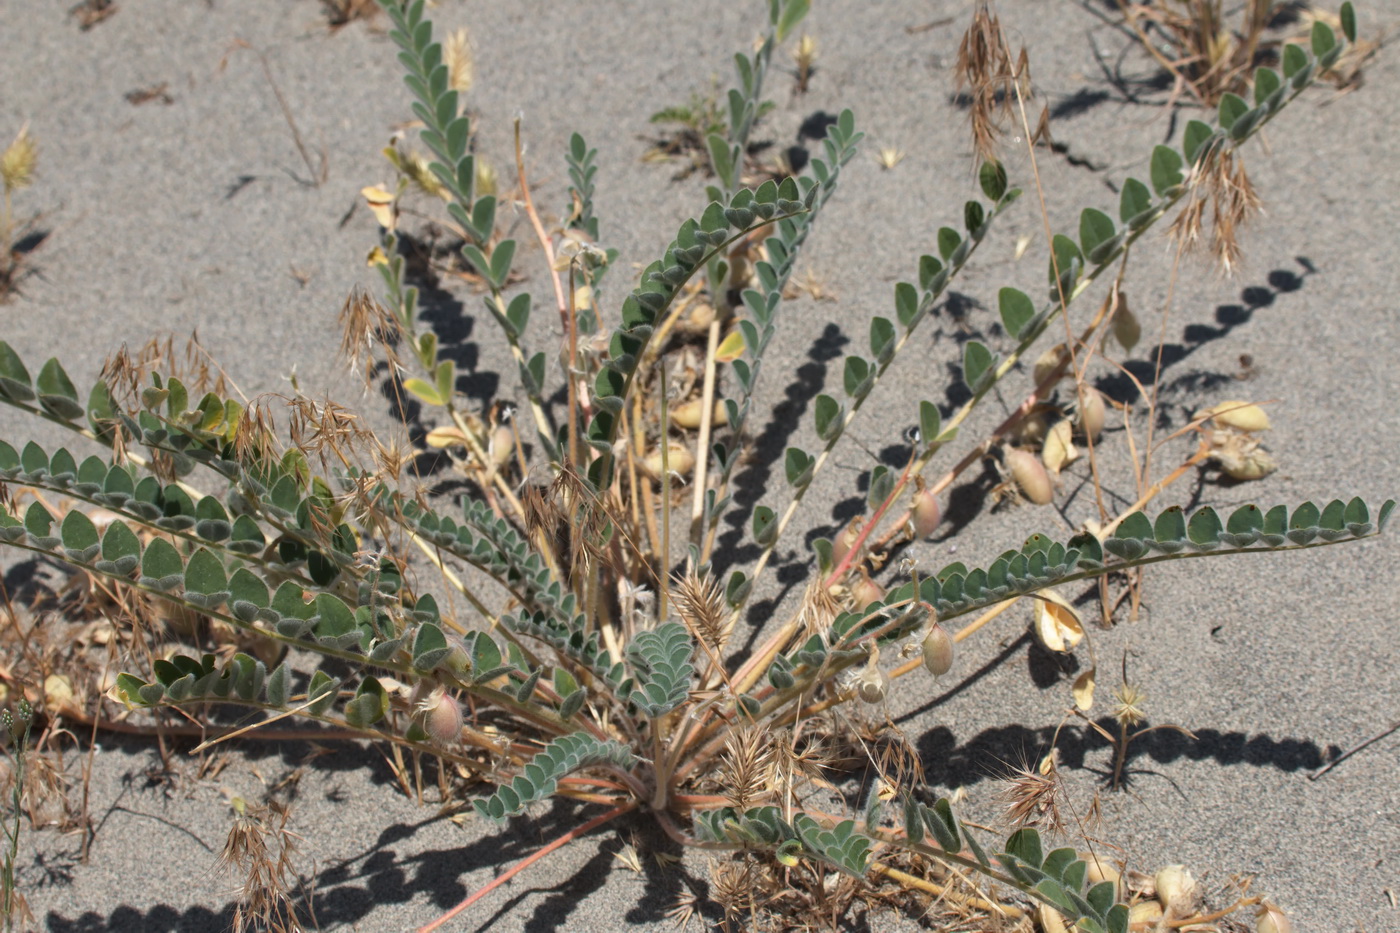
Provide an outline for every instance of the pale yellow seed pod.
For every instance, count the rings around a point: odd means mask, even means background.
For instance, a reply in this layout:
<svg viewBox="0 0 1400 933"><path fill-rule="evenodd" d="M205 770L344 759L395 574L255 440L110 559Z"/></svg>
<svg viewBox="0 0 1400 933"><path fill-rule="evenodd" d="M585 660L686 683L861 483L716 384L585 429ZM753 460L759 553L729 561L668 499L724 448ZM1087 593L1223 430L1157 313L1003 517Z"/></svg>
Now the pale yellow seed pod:
<svg viewBox="0 0 1400 933"><path fill-rule="evenodd" d="M1115 900L1120 896L1122 884L1119 871L1102 856L1082 851L1077 853L1079 858L1086 863L1086 879L1089 886L1105 882L1112 882L1115 886Z"/></svg>
<svg viewBox="0 0 1400 933"><path fill-rule="evenodd" d="M1046 505L1052 501L1054 489L1050 478L1041 462L1031 452L1017 448L1011 447L1004 450L1004 458L1009 471L1021 493L1027 500L1037 505Z"/></svg>
<svg viewBox="0 0 1400 933"><path fill-rule="evenodd" d="M1038 387L1048 379L1057 369L1061 369L1061 376L1063 376L1063 367L1069 362L1070 356L1068 351L1064 344L1058 344L1042 353L1035 363L1033 371L1033 384Z"/></svg>
<svg viewBox="0 0 1400 933"><path fill-rule="evenodd" d="M1254 433L1270 430L1271 426L1267 413L1260 406L1243 401L1228 401L1213 406L1209 411L1213 420L1220 425L1232 427L1238 430Z"/></svg>
<svg viewBox="0 0 1400 933"><path fill-rule="evenodd" d="M1062 915L1054 909L1044 904L1039 904L1036 911L1039 928L1044 933L1068 933L1068 928Z"/></svg>
<svg viewBox="0 0 1400 933"><path fill-rule="evenodd" d="M703 404L701 399L697 398L676 405L669 409L670 418L676 424L687 429L696 429L700 427L703 413ZM729 424L727 407L721 402L715 402L711 422L713 426L723 426Z"/></svg>
<svg viewBox="0 0 1400 933"><path fill-rule="evenodd" d="M1051 474L1058 476L1063 469L1079 458L1079 452L1072 442L1073 426L1068 419L1057 422L1047 433L1042 447L1041 456L1042 463Z"/></svg>
<svg viewBox="0 0 1400 933"><path fill-rule="evenodd" d="M1106 404L1101 394L1095 388L1085 386L1077 417L1077 426L1080 432L1091 440L1097 441L1104 427L1106 419Z"/></svg>
<svg viewBox="0 0 1400 933"><path fill-rule="evenodd" d="M666 467L673 474L683 477L688 476L694 466L695 460L694 456L687 447L677 442L671 441L668 446ZM643 462L644 471L653 478L660 479L663 467L661 451L658 449L647 455Z"/></svg>
<svg viewBox="0 0 1400 933"><path fill-rule="evenodd" d="M1129 924L1131 930L1152 930L1161 919L1163 915L1162 906L1155 900L1147 900L1138 902L1130 907Z"/></svg>
<svg viewBox="0 0 1400 933"><path fill-rule="evenodd" d="M497 469L504 467L509 463L514 454L515 441L513 433L509 426L503 424L497 426L491 437L489 453Z"/></svg>
<svg viewBox="0 0 1400 933"><path fill-rule="evenodd" d="M1051 588L1041 591L1033 601L1034 629L1038 641L1049 651L1063 653L1070 651L1084 638L1083 624L1079 614L1062 595Z"/></svg>
<svg viewBox="0 0 1400 933"><path fill-rule="evenodd" d="M1291 922L1280 908L1268 901L1263 901L1260 906L1260 910L1256 916L1256 933L1292 933L1293 929Z"/></svg>
<svg viewBox="0 0 1400 933"><path fill-rule="evenodd" d="M1188 916L1194 908L1198 898L1199 891L1195 880L1191 873L1182 865L1169 865L1159 870L1154 877L1154 884L1158 901L1161 905L1165 914L1178 918Z"/></svg>
<svg viewBox="0 0 1400 933"><path fill-rule="evenodd" d="M955 658L955 641L937 622L933 622L929 627L921 646L923 662L927 670L935 677L940 677L951 671Z"/></svg>
<svg viewBox="0 0 1400 933"><path fill-rule="evenodd" d="M937 497L931 490L922 489L915 495L911 510L911 520L916 538L925 538L932 534L941 522L942 516L941 507Z"/></svg>
<svg viewBox="0 0 1400 933"><path fill-rule="evenodd" d="M685 315L683 321L683 328L694 333L704 333L715 319L716 313L713 306L705 302L698 302Z"/></svg>

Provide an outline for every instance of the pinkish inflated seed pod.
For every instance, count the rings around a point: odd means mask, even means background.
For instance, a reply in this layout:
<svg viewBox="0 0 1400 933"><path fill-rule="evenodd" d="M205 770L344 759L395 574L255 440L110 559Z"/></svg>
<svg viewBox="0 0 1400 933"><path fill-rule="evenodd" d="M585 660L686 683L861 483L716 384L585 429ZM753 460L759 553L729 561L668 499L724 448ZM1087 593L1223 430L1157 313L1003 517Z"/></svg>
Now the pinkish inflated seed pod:
<svg viewBox="0 0 1400 933"><path fill-rule="evenodd" d="M864 519L858 516L845 528L836 535L832 547L832 555L834 563L838 565L842 563L859 538Z"/></svg>
<svg viewBox="0 0 1400 933"><path fill-rule="evenodd" d="M1053 499L1053 485L1043 465L1035 455L1021 448L1007 447L1003 454L1006 465L1021 494L1029 501L1037 505L1048 505Z"/></svg>
<svg viewBox="0 0 1400 933"><path fill-rule="evenodd" d="M1085 386L1081 398L1077 418L1077 426L1080 432L1092 441L1097 441L1103 429L1106 419L1106 404L1102 396L1096 389Z"/></svg>
<svg viewBox="0 0 1400 933"><path fill-rule="evenodd" d="M924 487L921 478L910 509L912 526L916 538L925 538L932 534L941 522L942 516L941 506L937 497L932 491Z"/></svg>
<svg viewBox="0 0 1400 933"><path fill-rule="evenodd" d="M885 590L862 570L860 579L852 588L852 594L855 605L858 609L863 609L868 606L883 599L885 595Z"/></svg>
<svg viewBox="0 0 1400 933"><path fill-rule="evenodd" d="M456 741L463 726L464 720L460 706L454 698L444 692L430 697L423 705L425 712L423 725L426 733L439 745L449 745Z"/></svg>
<svg viewBox="0 0 1400 933"><path fill-rule="evenodd" d="M952 668L955 658L955 644L951 636L935 621L930 625L922 643L921 650L924 664L927 670L935 677L943 676Z"/></svg>

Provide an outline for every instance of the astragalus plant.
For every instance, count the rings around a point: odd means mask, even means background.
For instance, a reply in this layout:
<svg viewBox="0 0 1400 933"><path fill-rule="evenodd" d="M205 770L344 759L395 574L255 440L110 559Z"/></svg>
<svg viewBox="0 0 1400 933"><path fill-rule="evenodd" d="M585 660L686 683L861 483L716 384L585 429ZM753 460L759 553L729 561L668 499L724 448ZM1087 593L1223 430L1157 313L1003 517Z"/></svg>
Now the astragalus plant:
<svg viewBox="0 0 1400 933"><path fill-rule="evenodd" d="M1036 603L1041 642L1067 652L1084 636L1077 612L1052 588L1169 561L1314 548L1378 534L1395 503L1372 510L1363 502L1142 512L1171 481L1212 461L1231 476L1267 473L1263 410L1246 402L1218 405L1190 422L1200 448L1161 481L1140 483L1140 502L1062 541L1035 533L982 569L953 564L931 573L901 559L901 548L939 526L939 495L958 475L997 451L1024 498L1043 505L1056 495L1050 476L1087 444L1092 458L1107 410L1082 373L1109 333L1129 345L1136 324L1117 290L1135 243L1166 218L1189 240L1213 211L1217 237L1250 192L1236 152L1341 55L1346 43L1319 24L1309 51L1289 45L1280 72L1259 68L1250 100L1226 94L1215 126L1192 120L1180 148L1155 147L1148 181L1125 179L1117 217L1086 207L1075 234L1052 237L1045 295L999 289L1000 353L972 338L962 346L960 407L911 404L902 467L874 466L865 492L869 513L814 547L809 588L760 645L738 657L730 637L818 472L964 265L1020 195L996 160L979 165L981 193L894 288L890 311L869 320L869 351L844 359L840 385L814 399L816 450L786 449L780 470L787 483L745 517L758 557L720 579L714 567L718 528L729 511L767 349L779 325L795 263L863 140L852 112L840 113L801 176L757 179L747 152L775 51L806 13L806 0L770 0L764 41L736 59L737 83L724 99L724 125L705 139L714 176L707 203L620 297L604 209L594 202L595 152L576 134L564 157L571 186L561 221L548 223L536 208L518 144L512 194L540 248L544 296L521 289L517 242L499 233L502 174L478 161L462 95L470 58L435 41L423 0L383 0L427 155L400 139L388 152L400 183L365 190L382 230L369 258L384 280L384 302L356 290L343 311L347 355L425 405L426 441L470 482L459 503L429 501L404 480L405 456L337 405L300 396L239 401L120 353L86 394L53 358L34 374L0 342L0 398L74 432L93 453L0 441L0 475L8 489L0 539L217 624L218 638L118 677L111 699L154 716L174 706L208 718L229 704L297 717L439 759L494 788L472 803L481 819L504 821L555 795L596 804L600 812L474 894L458 910L555 847L631 811L644 811L678 844L745 855L716 865L715 891L742 920L761 918L775 878L829 915L845 910L874 872L991 923L1038 915L1088 933L1129 930L1126 891L1093 854L1045 844L1034 815L995 843L920 786L918 756L896 736L867 733L846 706L884 701L892 676L950 673L955 643L1021 598ZM469 404L433 332L421 327L399 207L409 196L439 200L457 238L456 269L474 283L518 365L519 409ZM1039 355L1024 402L934 479L923 475L991 391L1019 379ZM969 75L1021 103L1026 77L983 10L970 36ZM880 789L846 812L837 765L867 747ZM1101 308L1071 333L1065 311L1101 279L1114 282ZM558 318L564 342L548 346L540 314ZM445 613L448 591L474 608L469 619ZM1041 355L1036 344L1058 328L1065 340ZM1191 923L1189 905L1169 922Z"/></svg>

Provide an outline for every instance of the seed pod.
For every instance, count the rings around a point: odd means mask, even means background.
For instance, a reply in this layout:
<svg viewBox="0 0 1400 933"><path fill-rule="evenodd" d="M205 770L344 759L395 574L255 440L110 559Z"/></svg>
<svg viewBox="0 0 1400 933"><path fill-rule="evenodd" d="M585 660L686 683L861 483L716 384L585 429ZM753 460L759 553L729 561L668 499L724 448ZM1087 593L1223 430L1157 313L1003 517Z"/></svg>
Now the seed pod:
<svg viewBox="0 0 1400 933"><path fill-rule="evenodd" d="M684 318L684 324L686 329L698 334L707 331L711 323L715 320L716 314L714 307L706 302L699 302L688 311Z"/></svg>
<svg viewBox="0 0 1400 933"><path fill-rule="evenodd" d="M833 542L833 562L839 565L846 557L859 538L864 519L858 516L845 528L837 534Z"/></svg>
<svg viewBox="0 0 1400 933"><path fill-rule="evenodd" d="M1062 469L1079 458L1079 452L1072 442L1073 427L1069 420L1061 420L1050 429L1045 438L1041 453L1041 460L1048 471L1055 476L1059 475Z"/></svg>
<svg viewBox="0 0 1400 933"><path fill-rule="evenodd" d="M1144 900L1132 905L1129 916L1129 928L1135 930L1150 930L1155 929L1154 925L1163 917L1163 908L1156 900Z"/></svg>
<svg viewBox="0 0 1400 933"><path fill-rule="evenodd" d="M1047 435L1049 424L1045 410L1036 409L1025 417L1017 424L1015 437L1018 445L1026 447L1036 447L1041 445Z"/></svg>
<svg viewBox="0 0 1400 933"><path fill-rule="evenodd" d="M862 609L878 601L883 600L885 593L884 589L874 581L862 570L860 580L852 587L852 595L857 609Z"/></svg>
<svg viewBox="0 0 1400 933"><path fill-rule="evenodd" d="M1009 447L1004 450L1004 459L1011 475L1022 495L1029 501L1038 505L1047 505L1053 500L1053 485L1042 463L1031 453L1019 448Z"/></svg>
<svg viewBox="0 0 1400 933"><path fill-rule="evenodd" d="M1057 344L1041 354L1034 365L1033 374L1034 386L1039 387L1057 371L1063 376L1063 370L1070 360L1070 355L1064 344ZM1047 391L1051 387L1047 386Z"/></svg>
<svg viewBox="0 0 1400 933"><path fill-rule="evenodd" d="M932 534L941 522L942 514L940 505L937 497L932 491L922 487L915 495L911 510L911 520L916 538L924 538Z"/></svg>
<svg viewBox="0 0 1400 933"><path fill-rule="evenodd" d="M502 468L508 464L514 453L515 443L513 432L508 425L502 424L497 426L491 437L489 453L497 469Z"/></svg>
<svg viewBox="0 0 1400 933"><path fill-rule="evenodd" d="M1141 336L1141 326L1138 320L1129 307L1125 296L1119 293L1119 305L1114 315L1112 325L1114 338L1122 346L1125 351L1130 352L1139 343Z"/></svg>
<svg viewBox="0 0 1400 933"><path fill-rule="evenodd" d="M1083 390L1083 394L1077 417L1077 427L1082 434L1093 441L1097 441L1103 429L1106 418L1106 404L1101 394L1096 389L1086 386Z"/></svg>
<svg viewBox="0 0 1400 933"><path fill-rule="evenodd" d="M700 427L703 413L702 399L696 398L679 404L669 409L670 418L676 424L687 429L696 429ZM728 408L718 400L713 407L712 426L723 426L728 424Z"/></svg>
<svg viewBox="0 0 1400 933"><path fill-rule="evenodd" d="M951 670L955 659L955 643L945 630L935 621L930 626L922 642L922 654L925 667L935 677L943 676Z"/></svg>
<svg viewBox="0 0 1400 933"><path fill-rule="evenodd" d="M878 648L872 648L867 664L857 677L854 685L858 696L865 703L874 704L882 701L886 697L889 680L888 675L880 668L878 663L879 653Z"/></svg>
<svg viewBox="0 0 1400 933"><path fill-rule="evenodd" d="M463 715L460 707L455 699L443 692L435 701L429 699L424 719L424 729L433 740L442 745L449 745L457 740L463 725Z"/></svg>
<svg viewBox="0 0 1400 933"><path fill-rule="evenodd" d="M1086 880L1090 886L1105 882L1112 882L1115 886L1115 899L1119 898L1121 891L1121 880L1120 873L1104 857L1091 853L1082 851L1077 853L1079 858L1086 863Z"/></svg>
<svg viewBox="0 0 1400 933"><path fill-rule="evenodd" d="M1048 651L1066 653L1077 645L1084 638L1084 630L1079 614L1066 599L1052 588L1041 591L1033 602L1034 628L1037 639Z"/></svg>
<svg viewBox="0 0 1400 933"><path fill-rule="evenodd" d="M1270 430L1271 425L1267 414L1260 406L1243 401L1227 401L1214 406L1207 410L1216 424L1235 428L1242 431L1254 433Z"/></svg>
<svg viewBox="0 0 1400 933"><path fill-rule="evenodd" d="M695 463L694 456L687 447L678 442L672 441L668 445L666 468L673 474L683 477L688 476ZM653 478L658 480L661 476L663 467L661 453L659 449L647 455L643 462L644 471Z"/></svg>
<svg viewBox="0 0 1400 933"><path fill-rule="evenodd" d="M1041 903L1037 908L1037 918L1040 930L1044 933L1067 933L1068 929L1063 916L1056 910Z"/></svg>
<svg viewBox="0 0 1400 933"><path fill-rule="evenodd" d="M1261 902L1259 913L1256 916L1256 933L1292 933L1293 928L1291 922L1280 908L1268 901Z"/></svg>
<svg viewBox="0 0 1400 933"><path fill-rule="evenodd" d="M1198 887L1191 873L1183 865L1170 865L1159 870L1154 877L1154 884L1157 898L1165 914L1176 917L1187 917L1195 905L1198 897Z"/></svg>

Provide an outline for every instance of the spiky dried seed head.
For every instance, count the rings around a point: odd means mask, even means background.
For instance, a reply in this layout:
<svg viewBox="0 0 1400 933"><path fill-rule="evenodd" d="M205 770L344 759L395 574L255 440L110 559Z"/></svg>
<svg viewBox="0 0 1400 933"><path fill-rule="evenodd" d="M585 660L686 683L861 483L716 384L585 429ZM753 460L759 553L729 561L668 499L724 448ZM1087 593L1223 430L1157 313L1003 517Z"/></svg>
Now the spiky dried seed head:
<svg viewBox="0 0 1400 933"><path fill-rule="evenodd" d="M1059 802L1064 790L1055 763L1056 755L1053 751L1042 760L1039 767L1032 767L1028 764L1013 769L1005 778L1006 786L999 796L1003 803L1004 818L1013 828L1034 827L1058 833L1064 829Z"/></svg>
<svg viewBox="0 0 1400 933"><path fill-rule="evenodd" d="M1116 702L1111 711L1112 717L1126 728L1131 728L1146 720L1145 705L1146 693L1136 685L1124 681L1115 690L1114 695Z"/></svg>

